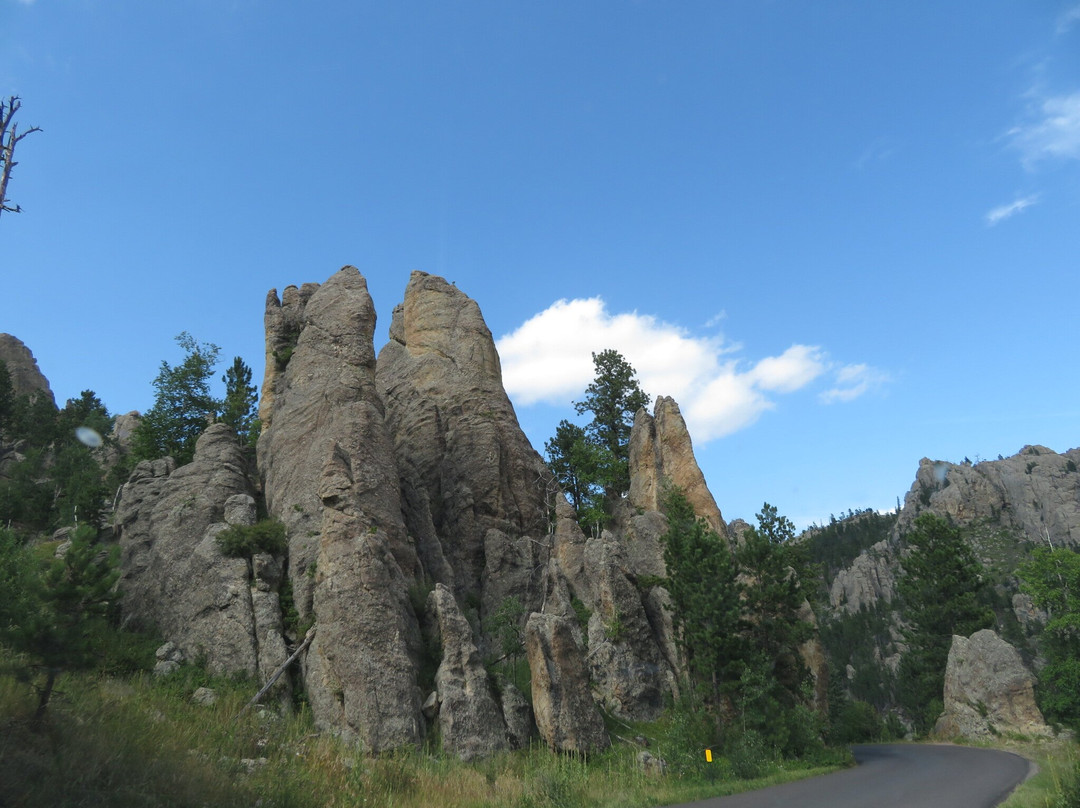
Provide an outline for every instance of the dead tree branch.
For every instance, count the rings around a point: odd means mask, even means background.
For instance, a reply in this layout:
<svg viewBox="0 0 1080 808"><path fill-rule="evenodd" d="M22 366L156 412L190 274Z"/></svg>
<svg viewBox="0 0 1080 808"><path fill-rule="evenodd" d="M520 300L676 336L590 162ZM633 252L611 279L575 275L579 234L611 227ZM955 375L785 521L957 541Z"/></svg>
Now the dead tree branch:
<svg viewBox="0 0 1080 808"><path fill-rule="evenodd" d="M18 164L14 159L15 148L18 143L31 133L42 131L40 127L33 126L20 134L18 130L18 124L14 122L14 116L21 106L21 102L18 96L12 96L6 101L0 101L0 212L18 213L22 211L19 205L9 206L6 191L13 167Z"/></svg>

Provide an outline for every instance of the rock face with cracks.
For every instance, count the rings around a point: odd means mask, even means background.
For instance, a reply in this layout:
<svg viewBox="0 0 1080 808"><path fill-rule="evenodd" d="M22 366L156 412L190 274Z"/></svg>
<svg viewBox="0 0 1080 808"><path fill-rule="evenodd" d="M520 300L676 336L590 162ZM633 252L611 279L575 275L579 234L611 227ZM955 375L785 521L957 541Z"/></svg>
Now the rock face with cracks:
<svg viewBox="0 0 1080 808"><path fill-rule="evenodd" d="M526 646L532 679L533 709L541 737L554 750L584 753L598 751L608 747L610 742L602 717L589 692L589 680L583 654L568 619L554 615L533 613L526 624Z"/></svg>
<svg viewBox="0 0 1080 808"><path fill-rule="evenodd" d="M261 553L250 559L224 557L214 538L229 525L254 523L255 503L252 489L244 471L244 459L235 434L224 424L213 424L198 439L193 462L177 469L171 458L140 462L123 488L115 519L122 551L120 588L125 622L155 628L176 645L187 659L204 658L210 671L221 673L239 671L267 678L286 657L279 600L280 560Z"/></svg>
<svg viewBox="0 0 1080 808"><path fill-rule="evenodd" d="M483 757L508 748L508 735L501 708L495 699L487 673L473 640L472 631L448 587L437 583L429 598L429 610L437 616L443 654L435 679L439 705L439 726L443 749L465 760Z"/></svg>
<svg viewBox="0 0 1080 808"><path fill-rule="evenodd" d="M1033 687L1034 677L1025 667L1018 652L992 630L984 629L968 637L954 636L947 663L944 691L944 712L936 724L935 733L944 737L962 736L972 738L988 737L1006 732L1047 737L1052 734L1035 702Z"/></svg>
<svg viewBox="0 0 1080 808"><path fill-rule="evenodd" d="M305 659L304 678L317 724L357 740L372 753L419 742L423 732L417 676L421 643L418 622L407 595L420 566L404 525L391 442L375 383L374 308L364 279L354 267L344 267L321 286L288 287L280 300L271 291L265 315L268 365L260 414L264 424L257 448L268 511L286 524L289 541L289 574L300 619L313 619L319 628Z"/></svg>
<svg viewBox="0 0 1080 808"><path fill-rule="evenodd" d="M4 364L9 374L13 393L17 395L26 395L31 396L44 395L48 401L55 404L54 396L48 381L41 372L31 350L18 338L6 333L0 333L0 359Z"/></svg>

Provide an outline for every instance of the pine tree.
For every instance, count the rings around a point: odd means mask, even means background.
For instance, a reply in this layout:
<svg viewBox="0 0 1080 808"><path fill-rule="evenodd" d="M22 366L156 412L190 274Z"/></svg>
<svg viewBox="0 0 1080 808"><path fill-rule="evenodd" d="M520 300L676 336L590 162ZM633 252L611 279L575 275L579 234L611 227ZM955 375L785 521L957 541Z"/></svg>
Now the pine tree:
<svg viewBox="0 0 1080 808"><path fill-rule="evenodd" d="M222 409L221 421L233 428L242 444L253 445L258 437L259 427L256 415L258 401L257 388L252 382L252 370L238 355L222 379L226 386L226 391Z"/></svg>
<svg viewBox="0 0 1080 808"><path fill-rule="evenodd" d="M629 440L636 412L650 403L650 396L640 389L634 369L617 350L608 349L592 355L596 376L587 388L584 400L573 404L578 414L592 413L593 419L586 428L589 437L616 460L610 478L604 481L605 493L609 500L626 491L629 486L628 457Z"/></svg>
<svg viewBox="0 0 1080 808"><path fill-rule="evenodd" d="M198 343L186 330L175 339L187 356L175 368L163 359L158 376L154 379L155 403L144 415L133 436L133 451L136 459L153 459L171 455L179 466L190 462L194 455L195 443L208 424L216 418L222 402L211 395L210 384L220 349L212 343Z"/></svg>
<svg viewBox="0 0 1080 808"><path fill-rule="evenodd" d="M0 583L4 583L7 602L0 611L0 642L23 656L22 674L31 675L37 670L39 700L36 716L40 719L47 708L58 674L94 665L94 637L98 634L114 596L113 588L119 574L116 568L116 547L109 553L93 542L97 531L84 525L72 533L70 547L62 559L54 559L43 568L34 559L30 549L22 545L10 531L0 531Z"/></svg>
<svg viewBox="0 0 1080 808"><path fill-rule="evenodd" d="M943 699L944 674L953 635L967 636L979 630L994 625L994 614L988 603L989 591L979 562L957 528L936 514L924 513L915 520L913 529L905 538L911 552L902 560L903 576L898 583L899 593L906 607L905 615L910 625L907 635L909 648L902 659L899 679L900 701L913 717L920 732L928 731L940 713Z"/></svg>
<svg viewBox="0 0 1080 808"><path fill-rule="evenodd" d="M1075 731L1080 731L1080 553L1069 547L1037 547L1030 559L1017 569L1023 591L1030 594L1035 605L1047 611L1050 617L1043 630L1040 646L1046 658L1046 664L1040 672L1038 691L1040 706L1049 717L1063 723Z"/></svg>
<svg viewBox="0 0 1080 808"><path fill-rule="evenodd" d="M732 693L741 676L745 651L742 635L742 587L732 555L724 540L695 515L684 494L677 489L670 489L665 496L664 506L669 528L662 538L667 576L664 584L672 599L672 618L679 644L695 679L706 687L714 705L719 706L722 699Z"/></svg>

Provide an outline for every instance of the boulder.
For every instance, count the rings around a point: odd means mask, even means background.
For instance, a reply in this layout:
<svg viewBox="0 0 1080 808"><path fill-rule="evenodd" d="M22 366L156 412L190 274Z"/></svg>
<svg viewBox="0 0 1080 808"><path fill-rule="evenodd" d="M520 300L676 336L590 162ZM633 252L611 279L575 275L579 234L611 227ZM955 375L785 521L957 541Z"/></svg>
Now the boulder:
<svg viewBox="0 0 1080 808"><path fill-rule="evenodd" d="M463 760L473 760L508 748L507 731L502 712L493 695L487 673L473 639L472 630L457 604L450 589L437 583L429 598L429 611L437 615L443 655L435 677L439 706L438 719L443 749Z"/></svg>
<svg viewBox="0 0 1080 808"><path fill-rule="evenodd" d="M948 657L944 689L944 710L935 727L935 734L945 738L958 736L977 738L1008 732L1032 736L1048 736L1052 734L1035 702L1033 687L1035 679L1024 665L1018 652L992 630L984 629L968 637L954 636Z"/></svg>
<svg viewBox="0 0 1080 808"><path fill-rule="evenodd" d="M588 625L589 669L592 681L607 709L617 716L629 720L656 720L663 710L666 695L672 692L675 677L661 649L638 588L629 575L622 544L607 530L602 535L588 540L585 551L585 564L593 581L596 600Z"/></svg>
<svg viewBox="0 0 1080 808"><path fill-rule="evenodd" d="M582 650L578 644L568 618L550 614L532 613L526 623L526 648L531 674L532 697L535 720L541 736L551 749L556 751L586 753L602 750L611 744L601 715L589 692L589 679Z"/></svg>
<svg viewBox="0 0 1080 808"><path fill-rule="evenodd" d="M358 743L365 752L375 753L418 744L423 736L421 693L417 684L421 641L418 623L408 598L409 583L401 570L384 534L378 529L355 536L350 518L330 510L323 518L313 606L318 629L304 663L305 684L317 726Z"/></svg>
<svg viewBox="0 0 1080 808"><path fill-rule="evenodd" d="M522 749L527 747L534 733L535 728L532 709L523 694L513 683L503 680L500 684L500 703L506 726L511 749Z"/></svg>
<svg viewBox="0 0 1080 808"><path fill-rule="evenodd" d="M830 606L834 610L854 615L863 609L873 608L880 602L889 603L895 598L898 562L891 544L886 541L881 541L859 554L848 568L840 570L833 579L830 589Z"/></svg>

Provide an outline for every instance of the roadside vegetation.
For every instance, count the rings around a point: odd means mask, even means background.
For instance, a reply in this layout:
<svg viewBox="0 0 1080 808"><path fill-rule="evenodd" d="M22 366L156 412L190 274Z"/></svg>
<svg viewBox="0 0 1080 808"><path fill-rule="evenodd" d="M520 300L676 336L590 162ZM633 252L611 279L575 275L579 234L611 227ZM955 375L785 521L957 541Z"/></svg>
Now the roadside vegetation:
<svg viewBox="0 0 1080 808"><path fill-rule="evenodd" d="M531 748L468 764L439 753L437 737L430 737L425 747L369 759L354 746L317 731L304 704L287 714L263 708L235 717L258 687L252 680L210 676L197 666L189 665L164 678L144 672L110 674L100 670L61 675L57 682L53 702L43 721L35 724L37 697L32 687L10 675L0 676L0 806L243 806L314 808L364 805L539 808L543 806L654 806L726 794L823 773L847 761L843 752L797 763L765 755L755 762L754 778L737 778L734 769L743 762L719 755L708 765L700 748L683 750L696 762L679 773L651 774L638 763L639 745L621 742L599 756L579 757L553 754L537 741ZM634 726L634 733L649 735L651 752L677 760L684 738L676 721ZM153 662L153 641L131 634L122 639L146 667ZM212 687L218 698L209 706L191 700L199 687ZM612 732L630 732L625 726L612 722Z"/></svg>

